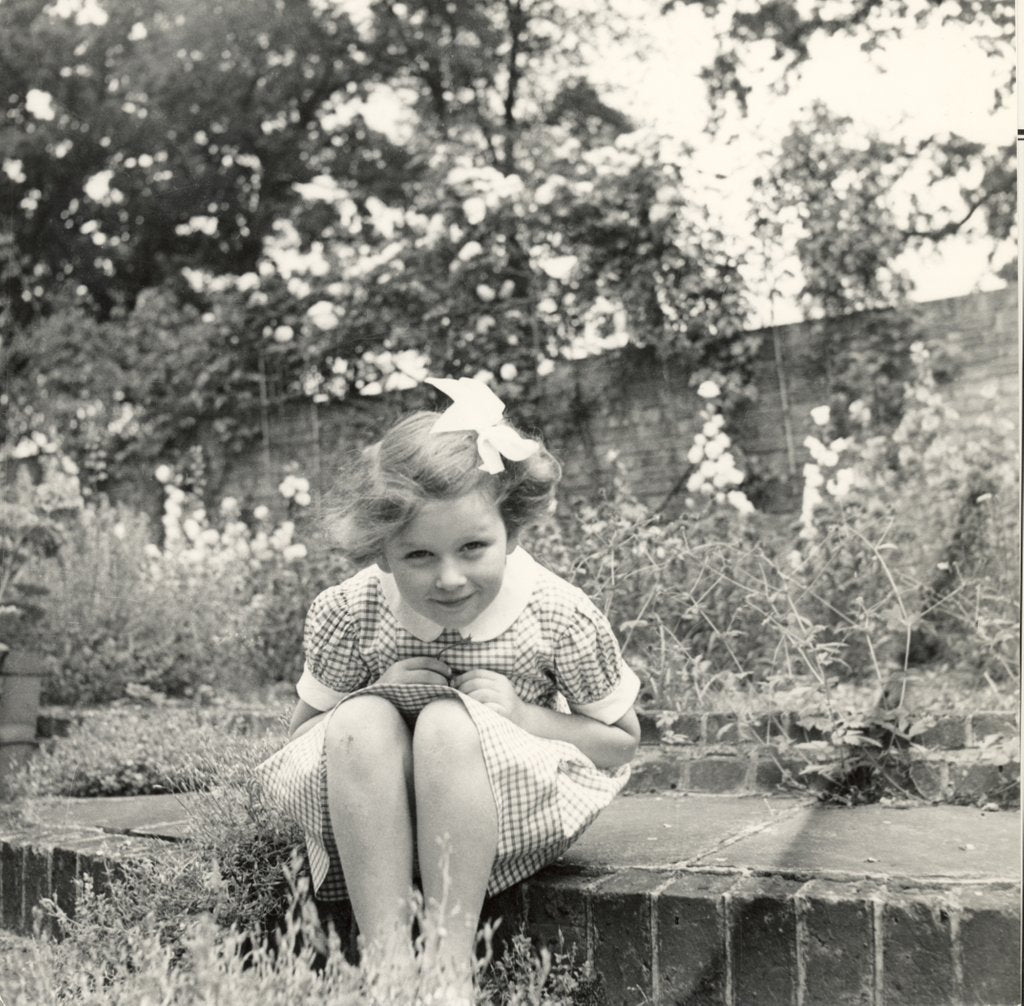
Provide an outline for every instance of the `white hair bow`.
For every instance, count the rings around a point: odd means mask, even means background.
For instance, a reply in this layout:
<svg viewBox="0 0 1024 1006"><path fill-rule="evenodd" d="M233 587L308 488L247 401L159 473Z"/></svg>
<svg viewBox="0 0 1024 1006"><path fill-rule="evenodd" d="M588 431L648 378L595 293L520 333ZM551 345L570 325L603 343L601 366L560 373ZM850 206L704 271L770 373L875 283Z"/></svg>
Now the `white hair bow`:
<svg viewBox="0 0 1024 1006"><path fill-rule="evenodd" d="M478 468L493 475L504 470L503 457L512 461L523 461L539 449L539 443L522 437L503 421L504 404L482 381L464 377L459 379L427 378L425 382L437 388L453 400L453 404L442 414L433 427L433 432L473 431L477 433L477 447L482 463Z"/></svg>

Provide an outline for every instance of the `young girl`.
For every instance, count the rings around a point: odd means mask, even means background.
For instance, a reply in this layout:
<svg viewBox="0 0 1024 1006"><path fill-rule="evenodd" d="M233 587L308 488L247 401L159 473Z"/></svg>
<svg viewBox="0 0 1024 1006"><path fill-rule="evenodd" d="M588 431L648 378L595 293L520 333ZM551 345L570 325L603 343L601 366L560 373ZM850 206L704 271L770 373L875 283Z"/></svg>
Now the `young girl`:
<svg viewBox="0 0 1024 1006"><path fill-rule="evenodd" d="M362 455L345 482L337 526L341 547L365 569L316 597L306 617L304 663L288 744L260 767L269 797L304 827L314 890L320 899L350 898L365 950L391 956L410 945L409 896L417 867L427 908L447 904L445 950L468 984L482 899L530 875L562 854L626 782L640 732L633 706L640 682L623 661L607 620L581 591L540 565L519 546L520 531L549 507L561 468L539 442L525 439L501 418L504 406L482 382L432 379L455 403L442 415L420 411L403 419Z"/></svg>

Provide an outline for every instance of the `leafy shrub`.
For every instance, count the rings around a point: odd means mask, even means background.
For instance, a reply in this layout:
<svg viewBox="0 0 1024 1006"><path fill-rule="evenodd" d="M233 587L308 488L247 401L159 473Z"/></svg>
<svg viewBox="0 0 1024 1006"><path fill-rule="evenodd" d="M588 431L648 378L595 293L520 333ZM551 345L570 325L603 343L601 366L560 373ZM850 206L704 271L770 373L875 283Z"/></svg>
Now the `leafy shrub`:
<svg viewBox="0 0 1024 1006"><path fill-rule="evenodd" d="M84 509L65 529L65 546L57 560L41 566L36 575L51 593L46 617L39 625L36 645L49 654L50 673L42 700L55 704L83 705L120 699L134 683L169 696L192 696L204 687L231 691L243 697L262 684L297 679L300 672L302 621L311 598L338 575L339 560L325 550L311 555L304 550L293 559L271 544L272 536L262 535L267 546L256 556L235 552L238 539L216 540L215 547L163 551L152 543L152 531L146 518L125 509L101 504ZM212 527L198 527L197 537L210 534Z"/></svg>

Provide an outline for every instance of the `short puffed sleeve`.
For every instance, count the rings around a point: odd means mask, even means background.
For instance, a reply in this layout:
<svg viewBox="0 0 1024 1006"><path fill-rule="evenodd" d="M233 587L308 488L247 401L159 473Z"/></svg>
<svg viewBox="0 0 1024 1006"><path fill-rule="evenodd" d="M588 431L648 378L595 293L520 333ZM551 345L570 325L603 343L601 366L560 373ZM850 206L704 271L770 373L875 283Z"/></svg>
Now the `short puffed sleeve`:
<svg viewBox="0 0 1024 1006"><path fill-rule="evenodd" d="M330 709L346 695L369 683L370 671L359 651L357 626L352 614L344 591L340 585L321 592L312 602L305 620L303 644L304 656L304 668L296 688L299 697L309 705L320 710Z"/></svg>
<svg viewBox="0 0 1024 1006"><path fill-rule="evenodd" d="M610 625L604 615L587 601L576 606L573 619L557 638L553 654L555 676L559 692L565 696L572 711L586 715L607 724L615 723L632 708L640 688L639 679L623 659Z"/></svg>

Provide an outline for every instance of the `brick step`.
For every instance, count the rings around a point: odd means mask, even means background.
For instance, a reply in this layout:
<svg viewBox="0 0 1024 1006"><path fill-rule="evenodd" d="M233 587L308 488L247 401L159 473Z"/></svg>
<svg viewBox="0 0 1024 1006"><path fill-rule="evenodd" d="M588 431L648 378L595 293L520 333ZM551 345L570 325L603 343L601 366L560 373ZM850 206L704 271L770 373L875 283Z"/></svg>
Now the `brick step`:
<svg viewBox="0 0 1024 1006"><path fill-rule="evenodd" d="M802 790L818 793L830 787L830 777L820 768L837 759L836 751L825 742L811 742L778 748L766 744L748 747L644 745L633 762L627 792L773 793L782 790ZM900 759L886 766L890 792L924 800L964 804L992 802L1007 808L1020 805L1020 762L1002 750L918 750L901 751Z"/></svg>
<svg viewBox="0 0 1024 1006"><path fill-rule="evenodd" d="M824 723L815 722L826 717L783 711L767 712L750 716L711 712L681 713L647 710L639 713L643 744L690 745L740 745L745 746L771 744L783 740L795 743L806 743L826 739ZM931 749L952 750L981 747L998 738L1007 741L1020 737L1019 722L1016 713L1001 711L976 711L961 713L931 713L913 718L924 727L913 738L914 745Z"/></svg>
<svg viewBox="0 0 1024 1006"><path fill-rule="evenodd" d="M771 712L748 717L732 713L679 713L668 711L646 710L639 712L643 744L692 745L763 745L784 738L794 743L813 742L824 738L824 733L819 727L802 725L801 714L790 712ZM926 727L913 738L916 745L932 749L958 749L979 747L995 737L1009 740L1020 737L1018 718L1014 713L1002 711L979 711L966 713L928 714L921 718ZM287 710L275 712L264 707L203 707L211 719L239 733L256 733L280 729L287 720ZM42 709L36 723L39 738L66 736L72 724L89 716L91 711L50 707Z"/></svg>
<svg viewBox="0 0 1024 1006"><path fill-rule="evenodd" d="M823 738L822 730L801 724L796 713L775 713L747 718L728 713L682 713L646 711L640 713L643 744L634 764L630 792L677 791L721 793L761 793L796 788L819 792L829 786L829 779L812 767L836 759L835 749ZM1006 807L1019 805L1019 733L1015 714L1004 712L977 712L934 717L903 754L895 772L893 792L929 800L957 803L994 802ZM282 730L282 715L262 707L232 708L213 706L202 709L217 725L241 734L258 734ZM40 714L37 732L41 738L66 736L72 725L92 715L92 711L49 708Z"/></svg>
<svg viewBox="0 0 1024 1006"><path fill-rule="evenodd" d="M488 901L486 915L502 917L501 933L524 928L538 943L556 944L560 937L599 975L602 994L592 1001L615 1006L698 1004L884 1004L888 1006L997 1006L1019 1002L1020 946L1019 815L950 807L824 809L804 801L762 798L634 796L614 802L563 859L526 882ZM178 797L61 801L66 828L24 827L0 832L0 920L4 927L27 932L33 904L46 895L73 909L74 879L90 874L103 886L109 871L187 834L187 814ZM328 913L348 942L354 934L350 912L343 906Z"/></svg>

